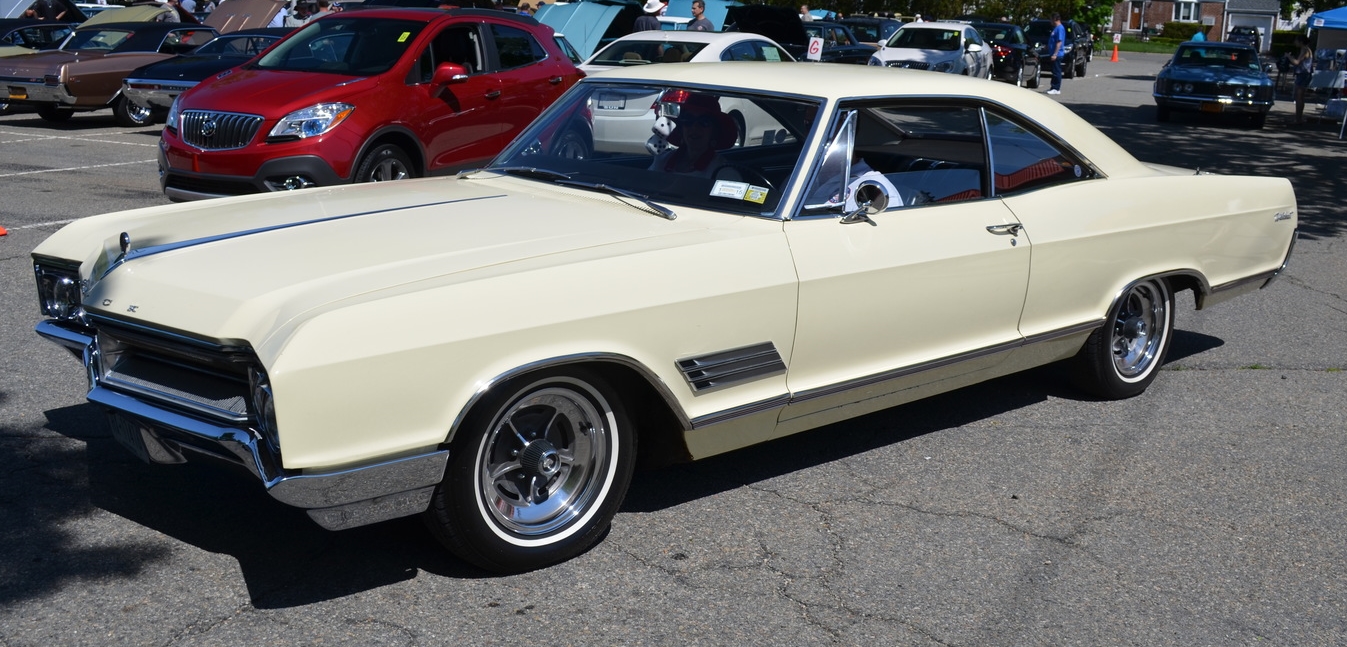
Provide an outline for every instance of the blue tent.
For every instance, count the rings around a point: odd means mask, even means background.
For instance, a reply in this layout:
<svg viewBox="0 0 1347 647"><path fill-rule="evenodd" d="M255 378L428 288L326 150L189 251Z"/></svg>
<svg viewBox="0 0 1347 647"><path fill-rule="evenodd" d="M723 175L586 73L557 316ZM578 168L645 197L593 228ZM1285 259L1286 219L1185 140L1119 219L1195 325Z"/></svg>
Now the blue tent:
<svg viewBox="0 0 1347 647"><path fill-rule="evenodd" d="M1335 9L1316 13L1312 15L1309 21L1309 27L1316 29L1347 29L1347 7L1342 7Z"/></svg>

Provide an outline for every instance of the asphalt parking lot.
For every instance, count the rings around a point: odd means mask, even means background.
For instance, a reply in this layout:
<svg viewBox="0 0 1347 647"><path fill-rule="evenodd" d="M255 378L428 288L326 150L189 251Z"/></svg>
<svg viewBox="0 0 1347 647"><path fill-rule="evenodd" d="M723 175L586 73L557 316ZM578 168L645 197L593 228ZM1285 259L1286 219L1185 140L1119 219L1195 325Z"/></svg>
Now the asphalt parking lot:
<svg viewBox="0 0 1347 647"><path fill-rule="evenodd" d="M1057 97L1144 160L1220 173L1289 176L1300 200L1300 235L1291 268L1272 288L1197 313L1181 299L1175 342L1163 374L1144 395L1122 402L1095 402L1070 388L1057 366L1013 376L710 460L639 474L607 538L590 552L557 567L513 577L486 577L445 554L414 518L331 534L265 494L256 483L222 466L146 466L116 445L85 396L82 369L64 351L32 334L37 315L29 251L63 223L96 213L165 203L155 175L156 129L118 129L108 111L79 114L66 124L47 125L30 112L0 116L0 287L0 576L0 645L820 645L1288 645L1347 645L1347 197L1347 145L1327 121L1292 128L1290 103L1280 102L1263 130L1181 115L1156 124L1149 83L1164 57L1103 52Z"/></svg>

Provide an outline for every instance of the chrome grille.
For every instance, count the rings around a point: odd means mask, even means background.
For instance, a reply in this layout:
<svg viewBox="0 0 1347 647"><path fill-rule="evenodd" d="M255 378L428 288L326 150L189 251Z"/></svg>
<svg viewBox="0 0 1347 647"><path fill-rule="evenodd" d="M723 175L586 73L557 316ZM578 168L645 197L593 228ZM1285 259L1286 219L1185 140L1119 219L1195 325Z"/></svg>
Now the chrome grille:
<svg viewBox="0 0 1347 647"><path fill-rule="evenodd" d="M925 70L929 69L929 64L925 62L913 61L888 61L885 66L899 68Z"/></svg>
<svg viewBox="0 0 1347 647"><path fill-rule="evenodd" d="M122 327L106 321L99 321L97 336L99 383L105 387L228 425L243 425L257 418L252 410L247 370L255 361L250 352L242 348L223 347L156 332Z"/></svg>
<svg viewBox="0 0 1347 647"><path fill-rule="evenodd" d="M263 120L262 116L211 111L187 110L182 112L179 136L188 144L204 150L224 150L241 148L248 145L256 135Z"/></svg>

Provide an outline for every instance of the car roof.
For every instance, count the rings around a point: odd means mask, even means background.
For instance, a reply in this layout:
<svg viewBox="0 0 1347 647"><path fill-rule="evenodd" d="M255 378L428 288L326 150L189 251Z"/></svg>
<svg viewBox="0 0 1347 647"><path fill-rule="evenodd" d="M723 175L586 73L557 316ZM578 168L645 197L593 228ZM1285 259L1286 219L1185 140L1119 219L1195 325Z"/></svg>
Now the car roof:
<svg viewBox="0 0 1347 647"><path fill-rule="evenodd" d="M615 43L636 41L663 42L671 41L728 45L738 42L749 40L771 40L766 37L758 34L747 32L712 32L677 30L648 30L628 34L617 39L599 50L605 49Z"/></svg>
<svg viewBox="0 0 1347 647"><path fill-rule="evenodd" d="M970 23L958 22L923 22L915 23L905 23L901 29L928 29L961 30L966 27L970 27Z"/></svg>

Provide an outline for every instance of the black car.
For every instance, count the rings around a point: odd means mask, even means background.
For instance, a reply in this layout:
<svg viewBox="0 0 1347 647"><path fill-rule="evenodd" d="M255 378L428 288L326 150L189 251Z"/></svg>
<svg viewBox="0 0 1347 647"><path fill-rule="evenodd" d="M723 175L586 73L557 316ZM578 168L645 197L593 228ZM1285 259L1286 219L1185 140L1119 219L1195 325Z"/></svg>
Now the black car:
<svg viewBox="0 0 1347 647"><path fill-rule="evenodd" d="M123 81L122 94L139 106L158 112L165 112L179 94L211 76L244 63L289 33L293 28L259 28L243 30L221 35L189 53L138 68L131 72Z"/></svg>
<svg viewBox="0 0 1347 647"><path fill-rule="evenodd" d="M1257 51L1262 52L1261 43L1261 36L1256 27L1246 26L1237 26L1232 28L1225 38L1226 42L1249 44Z"/></svg>
<svg viewBox="0 0 1347 647"><path fill-rule="evenodd" d="M1024 87L1037 88L1040 84L1041 67L1040 60L1040 51L1029 43L1022 29L1015 25L996 23L983 23L976 22L971 23L991 46L993 53L993 73L995 78Z"/></svg>
<svg viewBox="0 0 1347 647"><path fill-rule="evenodd" d="M848 63L866 65L877 47L863 44L848 27L840 23L819 21L804 22L804 29L810 38L822 38L823 46L819 59L824 62Z"/></svg>
<svg viewBox="0 0 1347 647"><path fill-rule="evenodd" d="M1061 63L1064 77L1071 78L1085 76L1088 62L1093 58L1093 40L1088 29L1073 20L1062 20L1066 35ZM1040 63L1044 72L1050 72L1052 68L1051 53L1047 47L1053 27L1052 20L1039 19L1030 21L1024 30L1027 40L1031 46L1039 50Z"/></svg>
<svg viewBox="0 0 1347 647"><path fill-rule="evenodd" d="M847 26L861 43L873 45L887 41L904 23L898 19L861 16L857 17L853 16L839 20L840 24Z"/></svg>
<svg viewBox="0 0 1347 647"><path fill-rule="evenodd" d="M811 36L823 37L824 45L817 60L824 62L832 62L866 64L876 48L861 44L846 26L830 22L812 21L806 25L795 11L785 7L762 5L728 6L723 30L758 34L776 42L799 61L813 60L808 56L808 47Z"/></svg>

